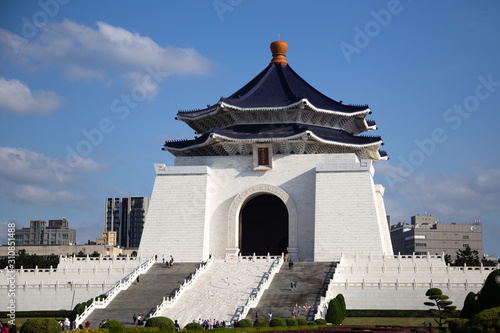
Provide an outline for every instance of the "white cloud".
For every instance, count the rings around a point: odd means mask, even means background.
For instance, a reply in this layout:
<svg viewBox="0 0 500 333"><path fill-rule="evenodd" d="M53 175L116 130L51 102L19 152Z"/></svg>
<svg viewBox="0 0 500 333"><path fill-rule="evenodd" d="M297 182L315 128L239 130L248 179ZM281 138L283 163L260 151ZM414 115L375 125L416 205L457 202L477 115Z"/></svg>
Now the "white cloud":
<svg viewBox="0 0 500 333"><path fill-rule="evenodd" d="M459 174L437 173L426 171L419 173L414 173L406 177L399 178L400 181L386 188L385 196L388 203L387 213L396 218L391 222L395 223L400 220L408 220L416 213L431 213L445 222L471 222L475 219L480 218L483 212L500 212L500 169L486 169L475 166L471 168L471 174ZM387 163L377 165L377 178L383 185L391 183L393 176L398 174L398 169ZM406 211L405 216L401 216L402 212ZM395 214L390 213L393 209Z"/></svg>
<svg viewBox="0 0 500 333"><path fill-rule="evenodd" d="M80 181L88 173L93 173L105 171L106 167L97 163L91 159L87 158L83 158L80 164L75 168L70 168L66 167L63 172L57 173L56 165L63 165L62 161L57 159L51 158L39 153L22 148L8 147L0 147L0 193L5 193L12 201L44 206L64 203L81 201L84 196L78 194L74 194L74 185Z"/></svg>
<svg viewBox="0 0 500 333"><path fill-rule="evenodd" d="M58 108L61 102L60 97L54 92L43 90L32 92L28 86L16 79L8 80L3 77L0 77L0 111L10 111L27 114L45 114L53 111Z"/></svg>
<svg viewBox="0 0 500 333"><path fill-rule="evenodd" d="M38 186L28 185L21 185L17 184L17 185L10 188L8 193L14 201L42 206L47 206L60 205L64 203L70 202L74 202L86 200L83 196L76 195L72 194L67 191L63 190L58 190L52 191L48 189Z"/></svg>
<svg viewBox="0 0 500 333"><path fill-rule="evenodd" d="M42 28L36 40L29 42L3 29L0 29L0 43L6 55L12 60L25 65L29 64L37 68L45 66L53 66L60 67L63 74L70 79L88 81L99 79L105 79L111 73L116 72L122 76L126 73L141 71L146 72L146 67L155 68L173 75L202 74L207 74L211 66L209 61L192 48L182 48L170 46L162 47L150 38L120 27L116 27L103 22L97 22L97 29L67 20L60 23L53 21ZM16 47L12 47L12 40L16 41Z"/></svg>

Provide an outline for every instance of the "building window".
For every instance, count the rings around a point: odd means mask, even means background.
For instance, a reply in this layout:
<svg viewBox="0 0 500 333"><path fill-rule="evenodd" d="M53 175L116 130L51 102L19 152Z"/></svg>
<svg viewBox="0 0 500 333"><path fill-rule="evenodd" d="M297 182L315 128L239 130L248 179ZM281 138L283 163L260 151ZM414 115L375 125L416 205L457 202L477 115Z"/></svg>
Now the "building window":
<svg viewBox="0 0 500 333"><path fill-rule="evenodd" d="M463 236L463 239L469 239L469 236Z"/></svg>
<svg viewBox="0 0 500 333"><path fill-rule="evenodd" d="M62 237L64 239L68 239L68 234L63 234Z"/></svg>
<svg viewBox="0 0 500 333"><path fill-rule="evenodd" d="M463 244L464 249L465 248L470 247L469 244Z"/></svg>
<svg viewBox="0 0 500 333"><path fill-rule="evenodd" d="M260 170L264 171L272 169L272 144L253 144L253 162L254 170Z"/></svg>
<svg viewBox="0 0 500 333"><path fill-rule="evenodd" d="M269 155L268 157L269 148L265 147L262 147L257 149L258 151L258 165L269 165Z"/></svg>
<svg viewBox="0 0 500 333"><path fill-rule="evenodd" d="M418 247L426 247L426 243L416 243L415 246Z"/></svg>

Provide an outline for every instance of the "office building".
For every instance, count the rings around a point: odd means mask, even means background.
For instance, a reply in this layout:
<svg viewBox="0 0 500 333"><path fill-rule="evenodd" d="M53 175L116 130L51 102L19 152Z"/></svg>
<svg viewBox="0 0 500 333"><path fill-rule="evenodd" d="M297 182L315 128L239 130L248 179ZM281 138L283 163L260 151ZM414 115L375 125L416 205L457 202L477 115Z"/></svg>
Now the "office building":
<svg viewBox="0 0 500 333"><path fill-rule="evenodd" d="M394 252L408 255L413 253L422 255L427 253L439 255L443 253L450 254L452 258L456 258L456 254L458 250L464 249L468 246L472 249L478 251L479 258L483 257L482 225L478 219L470 223L439 223L434 215L419 215L411 216L411 225L403 221L391 226L390 232L392 244Z"/></svg>
<svg viewBox="0 0 500 333"><path fill-rule="evenodd" d="M130 197L126 198L105 198L104 232L112 231L116 232L116 245L127 248L135 248L139 246L141 240L144 224L148 210L149 204L149 197Z"/></svg>
<svg viewBox="0 0 500 333"><path fill-rule="evenodd" d="M16 245L71 245L76 243L76 230L69 228L68 221L64 218L56 220L49 220L49 225L47 226L47 222L43 220L31 220L29 228L16 229L15 240Z"/></svg>

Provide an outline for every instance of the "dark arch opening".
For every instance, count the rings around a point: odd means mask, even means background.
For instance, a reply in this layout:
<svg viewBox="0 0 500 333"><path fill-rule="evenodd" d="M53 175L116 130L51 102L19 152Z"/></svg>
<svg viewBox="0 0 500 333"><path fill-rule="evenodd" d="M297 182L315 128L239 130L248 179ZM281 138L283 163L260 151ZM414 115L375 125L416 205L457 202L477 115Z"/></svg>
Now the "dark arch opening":
<svg viewBox="0 0 500 333"><path fill-rule="evenodd" d="M239 226L239 237L240 251L242 255L250 255L254 253L257 255L264 255L268 253L276 255L287 252L288 242L288 211L286 206L280 198L274 195L264 194L255 197L249 200L240 211Z"/></svg>

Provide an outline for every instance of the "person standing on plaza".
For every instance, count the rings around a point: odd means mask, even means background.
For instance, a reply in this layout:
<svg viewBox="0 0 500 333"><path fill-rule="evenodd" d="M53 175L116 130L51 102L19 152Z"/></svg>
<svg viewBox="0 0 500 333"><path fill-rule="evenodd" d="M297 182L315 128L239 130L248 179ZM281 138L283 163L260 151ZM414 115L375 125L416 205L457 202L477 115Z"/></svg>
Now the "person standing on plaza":
<svg viewBox="0 0 500 333"><path fill-rule="evenodd" d="M69 318L65 318L64 323L64 329L65 331L69 331L70 329L71 322L70 322Z"/></svg>

